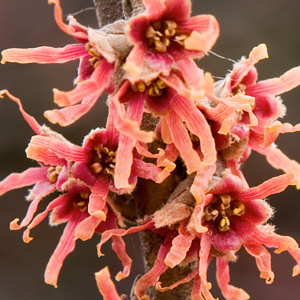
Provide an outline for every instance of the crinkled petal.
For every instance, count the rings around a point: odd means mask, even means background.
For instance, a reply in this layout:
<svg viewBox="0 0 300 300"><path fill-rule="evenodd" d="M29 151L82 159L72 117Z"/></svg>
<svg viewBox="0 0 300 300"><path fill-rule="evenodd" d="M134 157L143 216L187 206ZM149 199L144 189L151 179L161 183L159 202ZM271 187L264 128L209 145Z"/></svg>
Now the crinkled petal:
<svg viewBox="0 0 300 300"><path fill-rule="evenodd" d="M275 78L261 81L252 86L248 87L246 91L247 93L256 97L258 96L273 95L279 95L288 91L296 87L300 84L300 66L293 68L288 71L278 78Z"/></svg>
<svg viewBox="0 0 300 300"><path fill-rule="evenodd" d="M209 184L215 172L216 168L216 164L204 168L199 170L198 170L192 185L190 189L190 191L193 195L197 202L197 203L201 203L204 201L205 195L206 192Z"/></svg>
<svg viewBox="0 0 300 300"><path fill-rule="evenodd" d="M228 260L225 259L221 257L217 257L216 261L217 263L217 269L216 271L217 281L220 288L224 297L228 300L246 300L250 298L250 297L243 289L235 287L229 284L230 277L229 272Z"/></svg>
<svg viewBox="0 0 300 300"><path fill-rule="evenodd" d="M274 280L274 274L271 269L271 257L270 253L266 250L264 246L260 245L250 244L244 244L244 247L249 254L255 258L257 266L260 272L260 278L262 278L266 279L266 284L271 284Z"/></svg>
<svg viewBox="0 0 300 300"><path fill-rule="evenodd" d="M229 78L231 87L230 92L236 87L247 74L259 60L263 59L268 58L267 48L265 44L261 44L256 47L253 48L249 55L249 59L243 59L235 65L233 70Z"/></svg>
<svg viewBox="0 0 300 300"><path fill-rule="evenodd" d="M68 25L63 22L63 13L60 4L60 0L48 0L49 5L50 4L54 4L55 5L54 10L54 14L55 20L60 29L66 33L74 37L74 38L87 40L87 30L86 32L82 31L77 31L74 26Z"/></svg>
<svg viewBox="0 0 300 300"><path fill-rule="evenodd" d="M14 62L23 64L32 63L44 64L59 63L64 63L81 58L82 56L86 55L86 51L83 44L71 44L62 48L58 48L46 47L46 46L28 49L9 49L2 51L2 59L1 63L3 64L7 62Z"/></svg>
<svg viewBox="0 0 300 300"><path fill-rule="evenodd" d="M61 107L72 105L82 101L86 97L98 96L98 98L109 84L110 78L113 72L113 65L108 63L105 59L102 59L97 66L92 74L90 78L77 84L77 85L72 91L66 92L60 91L56 89L53 89L54 95L54 102Z"/></svg>
<svg viewBox="0 0 300 300"><path fill-rule="evenodd" d="M75 243L77 239L75 235L75 229L80 221L82 220L82 216L80 211L73 215L71 220L69 220L60 239L59 243L57 246L48 263L45 272L45 282L54 286L57 287L57 281L59 273L65 259L75 248Z"/></svg>
<svg viewBox="0 0 300 300"><path fill-rule="evenodd" d="M242 199L245 201L253 200L258 199L263 199L273 194L279 193L283 191L290 185L294 183L294 176L291 174L285 174L283 175L277 176L270 179L264 182L256 187L253 187L245 190L237 191L239 192L233 194L235 199Z"/></svg>
<svg viewBox="0 0 300 300"><path fill-rule="evenodd" d="M79 146L70 143L66 143L58 140L55 140L49 137L41 136L33 136L26 151L27 157L46 164L55 165L59 164L59 161L61 165L61 160L65 161L87 162L89 159L89 154L86 150Z"/></svg>
<svg viewBox="0 0 300 300"><path fill-rule="evenodd" d="M41 181L43 182L38 182L31 191L30 196L32 196L33 200L31 201L29 206L25 217L19 226L17 223L20 219L16 219L10 223L10 229L13 230L19 230L19 229L28 225L32 219L37 209L38 205L43 198L56 190L55 185L52 184L48 181Z"/></svg>
<svg viewBox="0 0 300 300"><path fill-rule="evenodd" d="M185 121L189 130L200 139L201 151L204 156L202 162L203 166L212 165L216 162L216 152L214 140L211 131L210 127L207 122L207 121L203 115L190 100L184 98L176 95L173 99L172 104L173 108L183 121Z"/></svg>
<svg viewBox="0 0 300 300"><path fill-rule="evenodd" d="M49 168L40 167L36 167L34 168L30 168L21 173L13 173L8 176L0 182L0 195L2 195L6 193L11 190L20 188L33 185L40 181L45 180L47 177L47 169Z"/></svg>
<svg viewBox="0 0 300 300"><path fill-rule="evenodd" d="M91 194L89 198L88 209L89 214L94 216L104 221L105 221L106 217L106 213L105 215L104 210L106 207L106 203L108 195L109 190L108 183L104 180L101 178L92 186L91 190Z"/></svg>
<svg viewBox="0 0 300 300"><path fill-rule="evenodd" d="M95 272L95 276L98 288L104 300L121 300L120 296L118 294L115 286L112 280L111 279L108 267L105 267L105 268L96 273Z"/></svg>
<svg viewBox="0 0 300 300"><path fill-rule="evenodd" d="M171 235L167 236L160 248L157 254L157 256L153 266L150 271L149 271L139 279L136 283L134 291L136 296L140 299L144 300L148 300L151 299L147 295L147 289L151 286L153 286L158 282L160 275L164 273L168 268L168 267L164 262L166 256L170 249L172 241Z"/></svg>
<svg viewBox="0 0 300 300"><path fill-rule="evenodd" d="M193 149L193 145L191 141L190 137L183 123L181 118L174 112L176 111L171 111L168 117L166 117L166 122L169 128L173 142L179 152L181 157L185 163L187 168L187 172L190 174L197 170L201 168L201 161L199 156L197 152Z"/></svg>
<svg viewBox="0 0 300 300"><path fill-rule="evenodd" d="M124 113L124 108L123 104L120 103L118 97L120 92L121 94L123 88L120 88L118 93L111 98L110 107L111 113L113 114L114 122L116 129L125 135L134 139L141 142L148 143L152 142L153 138L153 132L148 132L141 130L140 131L139 125L137 121L134 121L124 117L125 111ZM140 98L144 95L140 94ZM139 102L135 98L134 101ZM126 89L128 87L127 83L126 85Z"/></svg>
<svg viewBox="0 0 300 300"><path fill-rule="evenodd" d="M300 189L300 166L296 161L289 158L280 150L277 148L272 144L272 145L266 148L262 148L257 146L251 145L251 148L257 152L265 156L270 165L277 169L282 169L285 173L289 174L293 174L295 177L297 189Z"/></svg>
<svg viewBox="0 0 300 300"><path fill-rule="evenodd" d="M189 233L186 229L186 222L182 222L179 229L179 233L172 241L172 245L164 261L165 264L171 268L173 268L182 262L186 257L187 253L189 250L195 237L195 236Z"/></svg>
<svg viewBox="0 0 300 300"><path fill-rule="evenodd" d="M121 260L123 267L123 271L120 271L116 276L116 280L119 281L129 276L130 274L132 262L132 260L128 255L126 252L126 249L124 240L119 236L114 236L112 237L113 241L112 244L112 248L117 255L120 260Z"/></svg>
<svg viewBox="0 0 300 300"><path fill-rule="evenodd" d="M61 126L67 126L75 122L81 117L91 110L89 109L91 109L95 104L98 100L99 96L98 94L92 96L84 98L82 101L82 103L68 107L62 108L63 109L58 109L48 110L44 112L44 116L52 123L54 124L58 123Z"/></svg>

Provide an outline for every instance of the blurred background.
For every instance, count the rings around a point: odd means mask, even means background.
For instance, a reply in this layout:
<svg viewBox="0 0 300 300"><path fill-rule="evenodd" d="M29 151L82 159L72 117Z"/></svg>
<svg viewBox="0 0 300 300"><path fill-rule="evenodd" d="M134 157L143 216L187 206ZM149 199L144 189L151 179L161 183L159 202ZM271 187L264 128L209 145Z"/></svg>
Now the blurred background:
<svg viewBox="0 0 300 300"><path fill-rule="evenodd" d="M64 226L49 228L46 220L32 231L33 240L29 245L22 242L22 231L9 231L9 223L15 218L24 218L28 205L24 198L27 193L27 188L11 192L1 197L0 204L0 300L64 300L101 299L94 280L94 273L108 264L114 277L121 267L111 250L109 243L104 247L105 257L97 258L95 245L100 241L98 236L87 242L78 241L74 252L66 259L59 278L57 290L43 282L44 269L58 242ZM262 0L258 1L216 0L198 0L193 2L193 14L214 14L220 23L221 35L212 51L236 61L243 55L248 56L251 49L261 43L267 43L270 58L257 64L260 80L279 76L289 69L300 64L300 20L299 16L300 2L295 0ZM53 7L48 5L46 0L0 0L0 48L48 46L60 47L73 42L72 38L61 32L54 22ZM28 65L8 64L0 66L0 89L7 89L22 100L25 110L43 124L51 125L43 118L43 111L53 108L52 88L71 90L76 75L77 61L61 65ZM279 255L272 254L273 270L275 274L275 282L269 286L260 278L254 259L241 250L238 262L231 264L231 283L246 290L253 299L265 299L280 300L284 297L298 299L300 290L300 277L292 278L293 259L286 253ZM0 179L13 172L20 172L36 164L27 159L24 151L33 133L19 112L17 105L6 98L0 100ZM275 208L275 217L271 222L275 225L279 234L292 236L300 243L300 210L299 193L291 186L284 193L270 197L269 200ZM105 125L106 109L103 98L93 110L75 124L67 128L50 127L62 133L72 142L80 144L84 136L93 128ZM253 154L243 169L251 186L280 173L269 166L263 157ZM65 17L86 8L92 8L77 15L78 20L87 26L98 27L92 0L61 0ZM117 284L119 292L128 294L133 280L137 275L143 273L143 264L136 236L129 236L125 238L129 255L134 259L132 276ZM283 119L293 124L300 122L300 87L282 96L287 107L287 116ZM211 55L199 61L199 65L217 77L223 77L232 67L232 62ZM277 141L280 148L291 158L300 161L300 133L282 135ZM208 279L213 283L213 296L223 299L214 279L215 267L213 262L209 269ZM40 210L44 208L47 201L41 204Z"/></svg>

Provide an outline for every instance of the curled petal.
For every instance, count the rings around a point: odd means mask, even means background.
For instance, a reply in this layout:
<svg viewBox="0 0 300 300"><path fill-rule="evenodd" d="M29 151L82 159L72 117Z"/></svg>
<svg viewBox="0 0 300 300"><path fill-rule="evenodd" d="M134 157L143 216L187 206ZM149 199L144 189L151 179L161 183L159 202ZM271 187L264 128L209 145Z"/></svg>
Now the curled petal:
<svg viewBox="0 0 300 300"><path fill-rule="evenodd" d="M162 15L166 9L166 4L161 0L143 0L144 4L146 8L146 12L147 18L155 20L158 19L160 19Z"/></svg>
<svg viewBox="0 0 300 300"><path fill-rule="evenodd" d="M87 30L86 32L80 31L76 31L75 27L70 25L65 24L63 21L63 13L60 4L60 0L48 0L48 4L53 4L55 5L54 10L54 14L55 20L60 29L66 33L74 37L75 38L80 39L87 40Z"/></svg>
<svg viewBox="0 0 300 300"><path fill-rule="evenodd" d="M246 300L250 298L250 296L242 289L233 286L229 284L230 277L229 272L228 260L227 260L223 258L219 257L217 259L217 274L216 272L217 280L218 284L221 290L224 297L228 300Z"/></svg>
<svg viewBox="0 0 300 300"><path fill-rule="evenodd" d="M109 191L108 184L105 180L100 179L92 186L91 190L91 194L89 198L88 209L89 214L94 216L104 221L105 221L106 217L104 210L106 210L106 203Z"/></svg>
<svg viewBox="0 0 300 300"><path fill-rule="evenodd" d="M62 108L63 109L58 109L48 110L44 112L44 116L52 123L54 124L58 123L61 126L67 126L73 123L88 112L95 104L98 100L99 96L98 94L92 96L84 98L82 101L82 103L68 107Z"/></svg>
<svg viewBox="0 0 300 300"><path fill-rule="evenodd" d="M288 123L281 123L281 122L277 120L270 124L265 126L264 129L264 147L267 147L271 145L276 139L280 133L288 133L300 131L300 124L298 124L294 126L292 124Z"/></svg>
<svg viewBox="0 0 300 300"><path fill-rule="evenodd" d="M108 63L105 59L102 59L97 66L92 74L92 76L88 79L79 83L72 91L66 92L60 91L56 89L53 89L54 95L54 102L61 107L67 106L71 105L76 104L81 101L88 96L88 97L97 96L99 97L107 86L108 86L109 80L112 74L113 70L113 65Z"/></svg>
<svg viewBox="0 0 300 300"><path fill-rule="evenodd" d="M108 267L105 267L105 268L96 273L95 272L95 276L98 288L104 300L121 300L121 299L116 290L116 288L114 284L111 279L109 269L108 271Z"/></svg>
<svg viewBox="0 0 300 300"><path fill-rule="evenodd" d="M267 160L274 168L283 170L285 173L294 175L295 177L296 185L297 189L300 189L300 166L296 161L289 158L280 150L277 148L272 143L272 145L266 148L262 148L257 146L251 145L251 148L257 152L263 155L265 155Z"/></svg>
<svg viewBox="0 0 300 300"><path fill-rule="evenodd" d="M112 248L117 255L121 261L123 266L123 271L120 271L116 276L116 280L119 281L129 276L130 274L132 262L132 260L128 255L126 252L124 240L119 236L114 236L112 237L113 241L112 244Z"/></svg>
<svg viewBox="0 0 300 300"><path fill-rule="evenodd" d="M31 116L24 111L22 104L19 98L14 97L12 94L10 94L8 90L3 90L1 91L0 92L0 98L3 98L3 95L6 94L10 99L18 104L20 111L26 121L36 134L42 134L42 129L41 127L34 117Z"/></svg>
<svg viewBox="0 0 300 300"><path fill-rule="evenodd" d="M249 244L244 244L244 246L247 252L255 258L257 265L257 266L260 271L261 272L260 277L266 279L266 284L271 284L274 280L274 274L271 269L271 256L269 252L261 245Z"/></svg>
<svg viewBox="0 0 300 300"><path fill-rule="evenodd" d="M149 271L139 279L136 283L134 291L135 291L135 295L140 299L144 300L148 300L151 299L147 295L147 291L148 287L155 285L158 281L161 274L165 272L168 268L168 267L164 262L165 259L168 252L169 252L172 240L171 236L169 235L165 240L161 246L158 252L154 265L151 269L150 271Z"/></svg>

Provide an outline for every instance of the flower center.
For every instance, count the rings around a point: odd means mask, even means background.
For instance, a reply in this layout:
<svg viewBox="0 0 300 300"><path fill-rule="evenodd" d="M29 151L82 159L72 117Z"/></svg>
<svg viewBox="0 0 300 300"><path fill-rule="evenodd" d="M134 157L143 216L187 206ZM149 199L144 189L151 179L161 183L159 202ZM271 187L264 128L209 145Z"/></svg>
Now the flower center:
<svg viewBox="0 0 300 300"><path fill-rule="evenodd" d="M163 21L159 21L155 22L148 26L146 33L146 37L148 38L148 45L152 48L159 52L166 52L168 47L170 46L171 42L175 42L181 45L183 45L184 42L188 35L180 33L178 33L177 28L177 23L171 20L165 20Z"/></svg>
<svg viewBox="0 0 300 300"><path fill-rule="evenodd" d="M101 144L93 150L96 152L91 166L95 174L99 174L101 173L105 174L114 175L114 171L116 160L116 152L109 149L109 148L105 147Z"/></svg>
<svg viewBox="0 0 300 300"><path fill-rule="evenodd" d="M239 84L233 89L232 88L232 93L233 95L237 95L238 93L245 94L246 86L246 85L241 83Z"/></svg>
<svg viewBox="0 0 300 300"><path fill-rule="evenodd" d="M78 196L74 198L73 203L74 207L78 208L81 211L85 211L87 209L89 197L90 193L86 192L87 193L81 193L77 195Z"/></svg>
<svg viewBox="0 0 300 300"><path fill-rule="evenodd" d="M217 225L219 230L222 232L228 231L230 228L230 218L233 216L240 216L245 214L245 205L238 201L231 198L230 195L219 195L214 197L210 204L207 205L204 209L204 220L207 222L213 222Z"/></svg>
<svg viewBox="0 0 300 300"><path fill-rule="evenodd" d="M154 81L145 83L142 82L138 82L137 84L131 86L132 90L134 91L138 91L142 93L146 91L147 89L147 93L151 96L153 97L162 95L163 90L166 88L166 84L159 78L155 80Z"/></svg>
<svg viewBox="0 0 300 300"><path fill-rule="evenodd" d="M98 66L100 60L100 56L96 49L88 42L85 44L85 48L88 53L90 56L90 57L89 61L91 65L95 68Z"/></svg>
<svg viewBox="0 0 300 300"><path fill-rule="evenodd" d="M62 166L52 166L48 168L47 173L47 178L51 183L55 183L57 180L59 174L62 169Z"/></svg>

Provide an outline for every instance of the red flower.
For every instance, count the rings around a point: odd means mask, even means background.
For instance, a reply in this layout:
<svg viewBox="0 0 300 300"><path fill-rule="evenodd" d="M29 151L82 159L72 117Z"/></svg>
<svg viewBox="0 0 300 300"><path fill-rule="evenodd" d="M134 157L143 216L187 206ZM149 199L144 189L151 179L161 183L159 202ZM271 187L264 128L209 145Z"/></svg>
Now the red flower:
<svg viewBox="0 0 300 300"><path fill-rule="evenodd" d="M201 74L192 58L201 57L213 46L219 34L219 26L214 16L210 15L201 15L190 18L191 4L191 0L144 0L146 11L144 14L134 17L128 21L128 27L127 34L135 46L127 58L124 68L130 75L133 82L140 80L149 81L143 76L149 76L145 73L151 74L156 73L156 77L161 74L168 75L174 62L183 73L187 83L197 85L201 76ZM143 73L143 68L147 68L147 72Z"/></svg>
<svg viewBox="0 0 300 300"><path fill-rule="evenodd" d="M8 62L50 64L51 63L65 63L74 60L80 59L78 74L76 81L76 86L71 92L65 92L54 89L54 99L55 103L64 108L51 110L45 112L45 116L53 123L58 123L62 126L66 126L74 122L91 109L96 102L103 91L111 86L114 67L114 64L117 58L114 54L113 49L107 46L107 33L85 27L78 23L73 17L69 17L69 24L64 24L62 12L59 0L49 0L49 3L55 4L55 19L58 25L63 31L76 39L79 43L67 45L63 48L41 47L30 49L7 49L2 52L2 63Z"/></svg>

